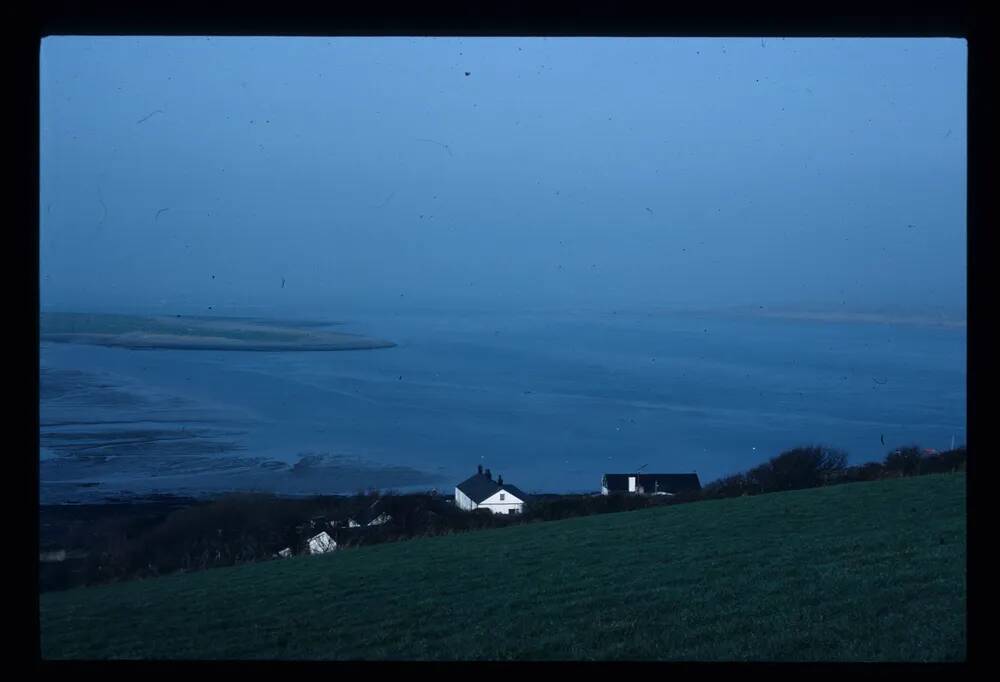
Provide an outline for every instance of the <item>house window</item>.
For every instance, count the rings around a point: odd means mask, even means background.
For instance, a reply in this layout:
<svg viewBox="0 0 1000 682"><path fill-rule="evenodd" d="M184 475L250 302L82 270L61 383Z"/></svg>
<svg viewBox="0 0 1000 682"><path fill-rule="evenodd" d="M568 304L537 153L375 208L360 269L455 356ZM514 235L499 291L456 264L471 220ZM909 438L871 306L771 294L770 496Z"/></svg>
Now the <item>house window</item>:
<svg viewBox="0 0 1000 682"><path fill-rule="evenodd" d="M517 509L516 508L512 508L508 510L508 514L515 514L517 513Z"/></svg>
<svg viewBox="0 0 1000 682"><path fill-rule="evenodd" d="M504 493L500 493L499 499L502 501L505 500L505 495Z"/></svg>

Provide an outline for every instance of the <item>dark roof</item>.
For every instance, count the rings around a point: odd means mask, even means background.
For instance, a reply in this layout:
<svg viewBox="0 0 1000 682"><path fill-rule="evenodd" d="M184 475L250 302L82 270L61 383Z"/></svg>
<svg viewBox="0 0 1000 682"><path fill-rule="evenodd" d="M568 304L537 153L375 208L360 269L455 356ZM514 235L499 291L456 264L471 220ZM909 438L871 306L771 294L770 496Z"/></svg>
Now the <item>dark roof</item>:
<svg viewBox="0 0 1000 682"><path fill-rule="evenodd" d="M691 474L604 474L604 484L609 491L628 492L628 476L637 476L637 485L643 488L645 493L649 494L657 491L662 492L675 493L702 489L696 472Z"/></svg>
<svg viewBox="0 0 1000 682"><path fill-rule="evenodd" d="M484 474L478 473L458 484L457 488L472 500L478 504L500 490L500 486Z"/></svg>
<svg viewBox="0 0 1000 682"><path fill-rule="evenodd" d="M509 492L524 501L527 501L527 495L514 486L505 483L501 486L495 481L483 474L478 473L458 484L457 488L477 504L487 499L496 493L502 490Z"/></svg>

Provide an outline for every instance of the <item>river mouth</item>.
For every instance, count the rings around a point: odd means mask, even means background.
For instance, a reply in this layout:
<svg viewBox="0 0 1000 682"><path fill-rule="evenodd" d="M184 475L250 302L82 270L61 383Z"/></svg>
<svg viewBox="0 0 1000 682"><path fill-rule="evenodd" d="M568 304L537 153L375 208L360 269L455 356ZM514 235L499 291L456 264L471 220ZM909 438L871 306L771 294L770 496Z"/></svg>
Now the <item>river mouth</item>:
<svg viewBox="0 0 1000 682"><path fill-rule="evenodd" d="M43 504L86 502L160 494L211 495L236 491L287 494L343 494L371 488L403 489L431 485L437 477L408 466L382 465L358 457L329 452L299 451L292 437L279 454L254 439L262 424L272 420L242 406L210 400L167 381L179 364L168 362L159 376L135 377L135 361L123 362L123 350L150 350L150 366L179 351L197 351L175 357L207 357L198 351L283 351L362 350L394 347L393 343L358 335L326 331L321 328L343 323L295 323L247 318L180 318L72 313L42 313L42 364L39 375L40 415L39 445L40 499ZM54 364L46 360L60 355L75 359Z"/></svg>
<svg viewBox="0 0 1000 682"><path fill-rule="evenodd" d="M182 496L197 498L214 497L229 493L266 493L289 496L330 495L354 494L373 489L406 492L426 491L445 482L442 478L408 467L375 465L333 455L324 455L321 462L315 461L315 455L305 454L295 465L262 458L218 457L163 457L142 461L137 458L87 458L71 456L48 462L41 470L40 504L75 504L133 500L138 501L157 495Z"/></svg>

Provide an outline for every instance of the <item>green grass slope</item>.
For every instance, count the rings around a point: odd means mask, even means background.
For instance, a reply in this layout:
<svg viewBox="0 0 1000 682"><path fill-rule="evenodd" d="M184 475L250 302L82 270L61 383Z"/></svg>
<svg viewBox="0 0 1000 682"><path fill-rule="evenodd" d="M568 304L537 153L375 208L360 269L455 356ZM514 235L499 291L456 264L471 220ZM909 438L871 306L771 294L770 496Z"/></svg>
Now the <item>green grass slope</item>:
<svg viewBox="0 0 1000 682"><path fill-rule="evenodd" d="M965 474L944 474L698 503L372 546L343 552L41 595L41 644L44 658L581 659L938 661L965 659L966 567Z"/></svg>

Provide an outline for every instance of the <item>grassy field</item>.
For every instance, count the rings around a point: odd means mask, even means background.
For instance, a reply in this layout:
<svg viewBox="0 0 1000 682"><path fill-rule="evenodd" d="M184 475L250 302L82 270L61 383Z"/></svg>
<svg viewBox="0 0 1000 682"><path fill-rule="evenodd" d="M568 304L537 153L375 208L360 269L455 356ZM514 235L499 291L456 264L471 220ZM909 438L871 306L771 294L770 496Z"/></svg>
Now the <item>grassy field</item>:
<svg viewBox="0 0 1000 682"><path fill-rule="evenodd" d="M568 659L622 659L816 661L940 661L965 659L966 567L965 474L944 474L696 503L365 547L343 552L41 595L41 644L44 658Z"/></svg>

